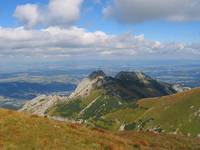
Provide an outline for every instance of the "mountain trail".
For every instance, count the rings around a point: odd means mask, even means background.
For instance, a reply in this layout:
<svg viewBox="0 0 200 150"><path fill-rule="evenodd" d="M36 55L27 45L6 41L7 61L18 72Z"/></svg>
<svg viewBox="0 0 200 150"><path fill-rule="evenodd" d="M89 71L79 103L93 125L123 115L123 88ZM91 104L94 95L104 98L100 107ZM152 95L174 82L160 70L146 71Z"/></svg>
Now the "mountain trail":
<svg viewBox="0 0 200 150"><path fill-rule="evenodd" d="M83 109L79 114L79 116L83 115L83 113L95 103L101 96L102 95L99 96L96 98Z"/></svg>

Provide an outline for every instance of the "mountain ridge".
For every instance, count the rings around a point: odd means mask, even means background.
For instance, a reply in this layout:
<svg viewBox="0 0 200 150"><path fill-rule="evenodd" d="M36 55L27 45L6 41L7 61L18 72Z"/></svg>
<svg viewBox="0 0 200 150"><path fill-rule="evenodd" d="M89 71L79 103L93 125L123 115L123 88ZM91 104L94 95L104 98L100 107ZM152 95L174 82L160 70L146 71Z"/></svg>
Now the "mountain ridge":
<svg viewBox="0 0 200 150"><path fill-rule="evenodd" d="M107 95L111 97L115 97L115 98L124 100L125 101L134 101L143 98L154 97L168 95L178 92L173 86L175 86L174 85L163 82L158 81L148 76L141 72L127 72L123 71L118 73L115 77L107 76L103 71L99 70L92 72L87 78L83 79L77 87L75 91L68 97L50 96L45 97L41 98L40 96L31 101L26 103L20 111L26 111L39 115L45 115L46 111L50 108L61 102L66 102L75 99L89 96L90 95L92 91L99 91L103 92L103 95ZM178 88L180 89L185 90L181 87Z"/></svg>
<svg viewBox="0 0 200 150"><path fill-rule="evenodd" d="M156 80L145 74L141 72L132 72L122 71L118 73L117 73L115 77L107 76L103 71L99 70L91 73L86 79L82 80L75 91L70 97L71 99L74 96L78 97L87 96L91 90L96 89L102 89L106 91L107 92L106 94L119 97L122 99L127 100L136 100L141 98L163 96L173 94L179 92L181 88L183 92L185 88L180 87L179 86L179 91L175 88L174 89L175 84L170 84Z"/></svg>

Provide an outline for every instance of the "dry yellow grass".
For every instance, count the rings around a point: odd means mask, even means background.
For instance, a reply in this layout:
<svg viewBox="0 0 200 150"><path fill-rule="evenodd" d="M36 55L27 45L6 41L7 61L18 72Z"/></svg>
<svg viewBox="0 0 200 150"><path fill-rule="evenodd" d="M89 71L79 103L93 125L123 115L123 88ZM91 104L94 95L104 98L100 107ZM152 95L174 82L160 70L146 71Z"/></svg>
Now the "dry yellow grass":
<svg viewBox="0 0 200 150"><path fill-rule="evenodd" d="M109 149L118 150L131 149L131 144L126 140L112 134L111 133L96 129L89 129L85 127L81 126L77 124L68 124L61 122L49 120L45 118L38 117L34 115L28 115L7 110L0 110L0 149L3 150L11 149L28 150L36 149L37 150L60 150L64 149L71 150L80 150Z"/></svg>
<svg viewBox="0 0 200 150"><path fill-rule="evenodd" d="M169 135L159 135L151 133L147 133L125 132L115 133L107 131L102 130L97 128L88 128L84 126L77 124L70 124L62 122L50 120L46 118L26 114L2 109L0 109L0 150L130 150L134 149L149 150L166 150L170 149L179 150L196 150L200 149L200 140L197 138L190 138L181 136Z"/></svg>

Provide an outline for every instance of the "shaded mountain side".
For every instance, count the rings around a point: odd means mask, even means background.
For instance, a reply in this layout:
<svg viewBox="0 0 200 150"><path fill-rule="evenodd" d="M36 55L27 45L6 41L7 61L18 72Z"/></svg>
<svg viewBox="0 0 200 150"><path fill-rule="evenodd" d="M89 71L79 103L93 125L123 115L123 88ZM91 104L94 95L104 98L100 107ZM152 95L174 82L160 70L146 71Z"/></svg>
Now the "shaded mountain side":
<svg viewBox="0 0 200 150"><path fill-rule="evenodd" d="M114 77L106 76L104 72L102 71L95 71L88 76L88 78L84 79L78 86L74 93L72 94L70 98L86 96L89 95L91 90L100 89L105 91L107 96L108 95L113 96L120 98L124 100L137 100L143 98L151 97L155 97L173 94L178 92L180 91L184 91L184 88L180 87L175 89L175 85L170 84L158 81L152 78L141 72L120 72Z"/></svg>
<svg viewBox="0 0 200 150"><path fill-rule="evenodd" d="M1 109L0 110L0 121L1 127L0 134L1 136L0 141L0 145L1 149L29 150L34 149L41 149L46 150L53 149L84 150L94 150L92 149L101 150L105 149L112 150L124 150L147 149L174 149L189 150L187 149L195 150L199 150L200 140L197 138L190 138L182 136L172 135L168 135L162 134L160 135L148 132L143 132L139 133L133 132L123 132L115 133L103 130L96 128L88 128L79 124L71 124L52 120L34 115L30 115L22 113Z"/></svg>

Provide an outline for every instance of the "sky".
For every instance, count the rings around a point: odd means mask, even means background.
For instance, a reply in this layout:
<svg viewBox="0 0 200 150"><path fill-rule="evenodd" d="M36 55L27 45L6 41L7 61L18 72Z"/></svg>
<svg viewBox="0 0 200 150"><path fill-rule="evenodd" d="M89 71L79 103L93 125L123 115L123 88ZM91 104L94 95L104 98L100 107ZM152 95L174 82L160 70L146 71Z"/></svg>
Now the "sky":
<svg viewBox="0 0 200 150"><path fill-rule="evenodd" d="M0 56L1 62L11 60L18 62L23 60L34 61L46 60L47 61L55 60L84 59L157 59L200 59L200 0L170 0L166 1L160 0L36 0L0 0Z"/></svg>

